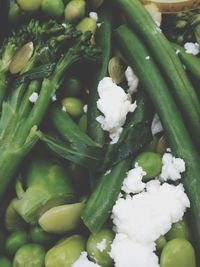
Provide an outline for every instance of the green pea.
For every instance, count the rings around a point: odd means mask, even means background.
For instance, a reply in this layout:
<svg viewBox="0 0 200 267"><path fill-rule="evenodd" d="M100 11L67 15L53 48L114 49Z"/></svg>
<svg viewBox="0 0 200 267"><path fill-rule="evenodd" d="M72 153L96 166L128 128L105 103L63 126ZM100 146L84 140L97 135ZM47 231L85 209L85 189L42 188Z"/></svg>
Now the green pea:
<svg viewBox="0 0 200 267"><path fill-rule="evenodd" d="M45 251L43 247L41 245L37 244L26 244L18 249L14 257L13 262L13 267L43 267L44 265Z"/></svg>
<svg viewBox="0 0 200 267"><path fill-rule="evenodd" d="M171 240L177 238L181 238L185 239L190 240L190 234L189 227L186 221L187 220L183 220L173 224L171 229L170 230L166 235L166 239L169 240Z"/></svg>
<svg viewBox="0 0 200 267"><path fill-rule="evenodd" d="M64 4L62 0L43 0L41 6L43 12L51 18L57 19L61 17L64 13Z"/></svg>
<svg viewBox="0 0 200 267"><path fill-rule="evenodd" d="M10 255L14 255L19 248L24 245L28 243L29 240L28 237L27 233L24 231L18 231L11 233L8 237L5 244L6 250Z"/></svg>
<svg viewBox="0 0 200 267"><path fill-rule="evenodd" d="M80 79L72 77L70 78L68 78L64 84L65 90L65 92L66 96L71 97L76 97L80 95L81 94L82 84L80 80Z"/></svg>
<svg viewBox="0 0 200 267"><path fill-rule="evenodd" d="M65 20L72 23L77 21L83 17L84 17L86 9L86 4L84 0L72 0L66 5L65 12Z"/></svg>
<svg viewBox="0 0 200 267"><path fill-rule="evenodd" d="M88 254L90 258L100 265L104 267L107 267L112 266L112 260L109 254L109 253L111 249L111 245L114 238L114 234L112 230L108 229L105 228L96 234L92 234L90 235L86 245Z"/></svg>
<svg viewBox="0 0 200 267"><path fill-rule="evenodd" d="M32 242L44 245L47 244L47 245L51 243L56 239L56 235L45 232L42 228L38 226L33 226L35 227L32 227L30 231L30 235Z"/></svg>
<svg viewBox="0 0 200 267"><path fill-rule="evenodd" d="M40 8L42 0L17 0L17 3L19 6L23 11L32 12L36 11Z"/></svg>
<svg viewBox="0 0 200 267"><path fill-rule="evenodd" d="M45 257L45 267L71 267L74 262L79 258L81 253L85 250L85 243L84 238L78 235L74 235L70 237L69 237L64 240L63 240L53 247L48 251Z"/></svg>
<svg viewBox="0 0 200 267"><path fill-rule="evenodd" d="M3 267L12 267L12 265L9 259L5 257L1 256L0 257L0 266Z"/></svg>
<svg viewBox="0 0 200 267"><path fill-rule="evenodd" d="M10 23L14 25L19 23L21 18L21 12L18 5L15 3L14 3L10 6L8 14L8 19Z"/></svg>
<svg viewBox="0 0 200 267"><path fill-rule="evenodd" d="M161 254L160 263L160 267L196 267L195 252L193 247L190 242L184 239L174 239L170 241L169 241L164 248Z"/></svg>
<svg viewBox="0 0 200 267"><path fill-rule="evenodd" d="M167 242L166 238L164 237L166 236L160 236L160 238L156 240L156 248L157 252L159 252L160 253L163 249Z"/></svg>
<svg viewBox="0 0 200 267"><path fill-rule="evenodd" d="M144 181L147 181L158 175L161 171L162 166L162 162L161 155L157 153L151 152L144 152L140 154L136 157L136 158L134 162L134 166L137 162L141 168L146 172L146 174L143 178Z"/></svg>
<svg viewBox="0 0 200 267"><path fill-rule="evenodd" d="M64 98L62 101L63 108L68 112L71 116L76 118L81 116L83 113L83 109L84 103L82 102L83 101L77 98L69 97L68 98Z"/></svg>
<svg viewBox="0 0 200 267"><path fill-rule="evenodd" d="M80 119L78 124L80 128L83 132L86 132L87 128L87 116L85 113Z"/></svg>
<svg viewBox="0 0 200 267"><path fill-rule="evenodd" d="M76 28L82 32L90 31L91 32L94 34L95 34L97 28L97 24L96 20L92 19L93 18L85 17L87 18L83 18L78 24Z"/></svg>

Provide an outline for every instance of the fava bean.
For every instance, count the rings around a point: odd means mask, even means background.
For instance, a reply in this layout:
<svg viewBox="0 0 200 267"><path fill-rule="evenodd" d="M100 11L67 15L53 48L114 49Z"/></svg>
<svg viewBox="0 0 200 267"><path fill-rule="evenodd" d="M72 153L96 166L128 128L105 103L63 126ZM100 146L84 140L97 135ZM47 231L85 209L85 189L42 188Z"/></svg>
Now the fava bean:
<svg viewBox="0 0 200 267"><path fill-rule="evenodd" d="M170 230L166 235L167 240L171 240L177 238L181 238L185 239L190 240L190 233L188 225L186 221L187 220L183 220L173 224L171 229Z"/></svg>
<svg viewBox="0 0 200 267"><path fill-rule="evenodd" d="M164 248L161 254L160 263L160 267L196 267L195 253L193 248L190 242L184 239L174 239L170 241L169 241Z"/></svg>
<svg viewBox="0 0 200 267"><path fill-rule="evenodd" d="M85 14L86 8L86 4L84 0L71 0L67 5L64 12L65 16L65 20L72 23L77 21L82 18Z"/></svg>
<svg viewBox="0 0 200 267"><path fill-rule="evenodd" d="M43 0L41 6L43 12L51 18L57 19L61 17L64 13L64 4L62 0Z"/></svg>
<svg viewBox="0 0 200 267"><path fill-rule="evenodd" d="M42 0L17 0L17 3L19 6L23 11L32 12L36 11L40 8Z"/></svg>
<svg viewBox="0 0 200 267"><path fill-rule="evenodd" d="M81 116L83 113L83 108L84 104L83 104L82 100L81 100L77 98L71 97L67 97L69 98L64 98L62 101L63 108L68 112L71 116L76 118Z"/></svg>
<svg viewBox="0 0 200 267"><path fill-rule="evenodd" d="M28 243L29 240L28 235L25 231L17 231L12 233L11 233L8 237L5 244L6 250L10 255L14 255L19 248L24 245Z"/></svg>

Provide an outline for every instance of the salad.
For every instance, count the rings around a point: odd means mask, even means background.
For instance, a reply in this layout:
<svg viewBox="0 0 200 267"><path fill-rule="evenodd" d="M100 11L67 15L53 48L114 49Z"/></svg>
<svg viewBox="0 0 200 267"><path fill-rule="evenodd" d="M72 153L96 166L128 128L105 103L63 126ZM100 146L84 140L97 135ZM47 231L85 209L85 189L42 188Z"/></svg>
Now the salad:
<svg viewBox="0 0 200 267"><path fill-rule="evenodd" d="M200 117L199 87L200 75L200 7L198 1L183 1L95 0L6 0L1 6L1 23L5 25L0 32L0 204L0 267L171 267L199 267L200 231L200 159L199 155Z"/></svg>

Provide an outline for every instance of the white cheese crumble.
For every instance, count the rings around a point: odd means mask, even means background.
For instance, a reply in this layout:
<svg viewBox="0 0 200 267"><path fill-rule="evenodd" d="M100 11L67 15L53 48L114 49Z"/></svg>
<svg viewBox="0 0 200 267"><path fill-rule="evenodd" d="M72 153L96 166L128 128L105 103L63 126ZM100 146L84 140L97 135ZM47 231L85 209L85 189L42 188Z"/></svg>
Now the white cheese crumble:
<svg viewBox="0 0 200 267"><path fill-rule="evenodd" d="M38 98L38 93L36 92L34 92L30 95L29 100L31 103L36 103L36 102Z"/></svg>
<svg viewBox="0 0 200 267"><path fill-rule="evenodd" d="M158 258L155 253L155 242L161 235L165 235L170 229L173 223L175 223L181 220L187 208L191 206L188 198L184 191L182 183L177 186L166 183L162 184L157 180L154 180L147 183L146 190L133 196L129 195L119 198L113 208L111 217L113 221L115 229L117 233L115 238L111 246L111 252L110 254L114 261L116 267L159 267Z"/></svg>
<svg viewBox="0 0 200 267"><path fill-rule="evenodd" d="M100 123L103 130L108 131L111 139L111 143L116 143L118 140L123 129L122 127L126 121L126 117L129 112L134 112L137 106L135 101L132 105L130 95L125 93L124 89L115 84L110 77L104 77L99 83L97 90L98 90L99 98L97 102L97 108L104 114L95 119Z"/></svg>
<svg viewBox="0 0 200 267"><path fill-rule="evenodd" d="M125 72L125 76L128 83L129 89L128 88L128 93L132 95L133 93L137 92L138 84L139 84L139 80L138 78L131 67L129 66L128 66Z"/></svg>
<svg viewBox="0 0 200 267"><path fill-rule="evenodd" d="M87 256L87 252L82 252L81 255L78 260L74 263L73 263L71 267L103 267L99 265L98 264L94 263L93 262L88 260Z"/></svg>
<svg viewBox="0 0 200 267"><path fill-rule="evenodd" d="M184 160L180 158L176 158L170 153L165 153L162 158L162 164L163 162L161 173L159 177L159 178L161 181L165 181L170 180L175 181L179 179L181 179L181 173L185 172L185 164Z"/></svg>
<svg viewBox="0 0 200 267"><path fill-rule="evenodd" d="M89 15L89 17L95 20L96 21L98 21L98 14L95 12L90 12Z"/></svg>
<svg viewBox="0 0 200 267"><path fill-rule="evenodd" d="M87 113L88 107L88 105L84 105L83 108L84 113Z"/></svg>
<svg viewBox="0 0 200 267"><path fill-rule="evenodd" d="M126 235L121 233L117 234L112 244L112 247L110 255L114 259L116 267L159 267L158 261L158 257L152 252L155 250L155 246L153 243L144 245L133 241Z"/></svg>
<svg viewBox="0 0 200 267"><path fill-rule="evenodd" d="M151 127L152 135L156 135L156 134L161 132L163 131L163 127L160 121L158 114L155 114L154 118L153 119Z"/></svg>
<svg viewBox="0 0 200 267"><path fill-rule="evenodd" d="M146 60L150 60L150 56L146 56L145 58Z"/></svg>
<svg viewBox="0 0 200 267"><path fill-rule="evenodd" d="M142 192L145 188L146 185L143 181L142 183L142 179L146 174L146 172L140 167L136 163L135 168L132 169L127 173L127 177L125 178L123 182L122 189L124 192L128 194L133 193L138 193Z"/></svg>
<svg viewBox="0 0 200 267"><path fill-rule="evenodd" d="M106 249L106 239L103 239L101 242L97 243L97 245L96 246L99 251L102 252Z"/></svg>
<svg viewBox="0 0 200 267"><path fill-rule="evenodd" d="M67 111L65 107L63 105L62 107L62 111L66 112Z"/></svg>
<svg viewBox="0 0 200 267"><path fill-rule="evenodd" d="M52 94L52 100L54 103L57 99L57 97L55 93L53 96Z"/></svg>
<svg viewBox="0 0 200 267"><path fill-rule="evenodd" d="M176 51L177 56L180 52L180 50L178 48Z"/></svg>
<svg viewBox="0 0 200 267"><path fill-rule="evenodd" d="M185 52L189 54L192 54L196 56L198 53L199 55L200 49L199 44L190 42L188 42L184 44L184 47L186 51Z"/></svg>

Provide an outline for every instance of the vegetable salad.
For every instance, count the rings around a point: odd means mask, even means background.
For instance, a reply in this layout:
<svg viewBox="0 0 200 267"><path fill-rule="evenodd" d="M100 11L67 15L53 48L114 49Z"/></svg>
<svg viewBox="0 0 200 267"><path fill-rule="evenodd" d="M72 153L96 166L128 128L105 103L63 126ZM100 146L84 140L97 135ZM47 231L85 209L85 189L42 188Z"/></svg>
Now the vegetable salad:
<svg viewBox="0 0 200 267"><path fill-rule="evenodd" d="M200 118L200 96L198 91L200 76L200 5L195 1L167 3L132 0L5 0L0 9L2 23L6 26L0 31L0 215L0 267L176 267L197 267L200 263L199 253L200 245L200 158L199 154Z"/></svg>

